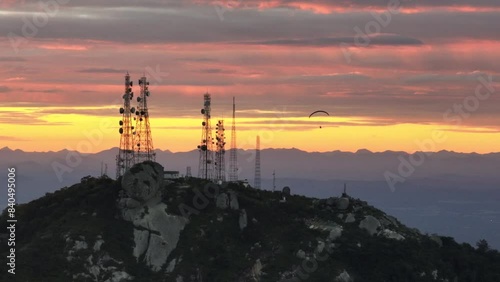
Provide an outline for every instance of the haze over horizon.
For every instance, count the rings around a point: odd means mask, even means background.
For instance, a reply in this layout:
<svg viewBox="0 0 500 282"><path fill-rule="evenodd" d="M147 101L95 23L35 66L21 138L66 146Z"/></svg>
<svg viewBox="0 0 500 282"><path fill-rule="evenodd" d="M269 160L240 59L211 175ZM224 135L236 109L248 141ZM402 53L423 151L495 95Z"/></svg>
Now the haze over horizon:
<svg viewBox="0 0 500 282"><path fill-rule="evenodd" d="M85 150L96 153L119 144L118 126L124 75L128 71L135 82L144 73L152 81L150 104L151 127L155 147L176 152L194 150L200 141L202 95L207 91L212 94L213 120L225 118L227 128L230 123L232 96L236 97L237 108L238 148L254 149L256 135L261 135L261 148L299 148L306 151L355 151L362 149L380 152L388 150L412 152L421 150L417 144L439 135L434 151L444 150L482 153L497 152L500 141L499 89L500 81L500 41L498 30L500 23L500 2L491 0L472 1L349 1L345 0L304 2L300 1L141 1L140 6L133 0L103 2L78 0L53 2L55 6L39 6L38 0L0 2L0 63L0 123L2 146L31 151L54 151L77 148L90 132L98 129L104 138ZM319 109L328 111L331 117L308 118L309 113Z"/></svg>

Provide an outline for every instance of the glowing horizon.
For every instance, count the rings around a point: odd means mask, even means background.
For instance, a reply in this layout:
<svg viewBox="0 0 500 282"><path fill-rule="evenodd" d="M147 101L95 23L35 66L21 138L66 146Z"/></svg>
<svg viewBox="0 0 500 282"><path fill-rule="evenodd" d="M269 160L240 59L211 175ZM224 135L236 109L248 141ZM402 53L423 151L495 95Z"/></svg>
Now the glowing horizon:
<svg viewBox="0 0 500 282"><path fill-rule="evenodd" d="M369 4L348 0L306 2L302 1L248 1L226 6L203 0L162 3L145 0L140 9L131 0L102 2L75 0L56 11L41 11L34 0L5 1L0 4L0 31L4 40L0 41L0 146L27 151L56 151L75 148L85 139L84 132L92 130L103 120L112 124L103 133L103 142L92 146L91 153L119 146L118 124L124 73L128 71L135 82L144 72L152 83L150 105L152 133L155 148L177 152L194 150L200 141L202 95L207 91L212 94L213 122L225 117L228 141L230 137L231 97L236 96L239 148L253 149L256 135L261 135L261 148L297 148L309 152L350 151L365 149L375 152L392 151L414 152L420 150L414 142L429 139L435 131L446 136L446 141L435 145L436 150L485 153L499 152L500 136L500 39L497 28L500 24L500 3L492 0L480 0L472 4L465 0L421 1L417 4L403 2L396 12L386 5L391 1L374 1ZM320 109L328 111L331 117L307 118L310 112ZM31 21L37 30L30 30L25 21ZM42 16L47 16L47 23L39 24Z"/></svg>

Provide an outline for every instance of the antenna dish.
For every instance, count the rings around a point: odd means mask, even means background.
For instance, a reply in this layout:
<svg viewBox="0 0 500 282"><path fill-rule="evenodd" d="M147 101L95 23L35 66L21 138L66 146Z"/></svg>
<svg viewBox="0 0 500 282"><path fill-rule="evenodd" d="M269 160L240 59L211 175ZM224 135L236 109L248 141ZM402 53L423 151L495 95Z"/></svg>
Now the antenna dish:
<svg viewBox="0 0 500 282"><path fill-rule="evenodd" d="M124 113L124 109L122 108L121 107L119 111L121 115L122 114Z"/></svg>

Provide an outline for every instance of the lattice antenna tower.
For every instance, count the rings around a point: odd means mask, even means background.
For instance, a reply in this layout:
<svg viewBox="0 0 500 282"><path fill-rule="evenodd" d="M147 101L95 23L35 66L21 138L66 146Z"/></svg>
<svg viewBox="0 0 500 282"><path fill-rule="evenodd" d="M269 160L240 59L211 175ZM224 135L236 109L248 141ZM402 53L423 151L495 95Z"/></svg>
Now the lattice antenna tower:
<svg viewBox="0 0 500 282"><path fill-rule="evenodd" d="M215 163L215 181L226 181L225 157L225 133L224 122L223 120L219 120L216 126L216 140Z"/></svg>
<svg viewBox="0 0 500 282"><path fill-rule="evenodd" d="M261 187L261 177L260 158L260 136L257 136L256 141L256 146L255 165L255 171L254 186L256 189L260 189Z"/></svg>
<svg viewBox="0 0 500 282"><path fill-rule="evenodd" d="M276 186L276 178L275 175L276 177L275 170L273 170L273 171L273 190L272 190L274 193Z"/></svg>
<svg viewBox="0 0 500 282"><path fill-rule="evenodd" d="M149 96L150 98L149 83L144 75L138 81L140 88L140 95L137 99L138 105L137 109L135 113L136 115L134 119L136 120L136 131L134 132L135 158L135 163L140 163L146 161L155 161L156 153L155 155L149 119L148 100Z"/></svg>
<svg viewBox="0 0 500 282"><path fill-rule="evenodd" d="M120 145L118 154L116 158L116 177L117 179L125 173L128 169L134 165L133 137L132 133L134 129L131 122L131 115L135 112L135 108L131 107L131 101L133 97L132 87L133 83L131 80L128 71L125 78L125 92L123 96L124 104L119 110L120 114L122 114L122 118L119 122L120 128L119 127L120 139Z"/></svg>
<svg viewBox="0 0 500 282"><path fill-rule="evenodd" d="M187 166L186 169L186 177L192 177L191 168L191 166Z"/></svg>
<svg viewBox="0 0 500 282"><path fill-rule="evenodd" d="M235 106L235 97L233 97L233 111L232 120L231 141L230 157L229 172L229 181L234 182L238 181L238 175L237 156L236 137Z"/></svg>
<svg viewBox="0 0 500 282"><path fill-rule="evenodd" d="M204 106L201 110L201 114L203 115L202 129L202 133L200 145L198 145L199 153L200 151L198 177L200 178L212 180L213 178L213 142L211 133L212 131L210 122L211 116L211 95L207 92L204 96Z"/></svg>

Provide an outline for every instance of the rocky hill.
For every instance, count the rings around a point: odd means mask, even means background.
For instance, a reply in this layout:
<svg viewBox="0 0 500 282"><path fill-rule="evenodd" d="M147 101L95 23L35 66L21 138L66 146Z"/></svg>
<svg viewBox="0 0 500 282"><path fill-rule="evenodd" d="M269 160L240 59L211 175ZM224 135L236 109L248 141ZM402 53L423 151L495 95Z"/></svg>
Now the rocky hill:
<svg viewBox="0 0 500 282"><path fill-rule="evenodd" d="M116 182L106 177L99 178L85 177L80 183L62 189L26 204L17 207L15 278L4 271L0 276L0 281L105 281L109 282L134 281L216 282L251 281L354 281L358 282L407 281L447 281L500 282L500 254L483 241L476 247L456 243L452 238L424 234L403 225L396 219L362 201L343 194L337 198L321 199L308 198L284 191L274 192L258 190L235 183L218 185L195 178L164 181L162 165L154 163L144 163L135 166ZM7 249L7 211L1 215L1 256L5 258L10 253Z"/></svg>

